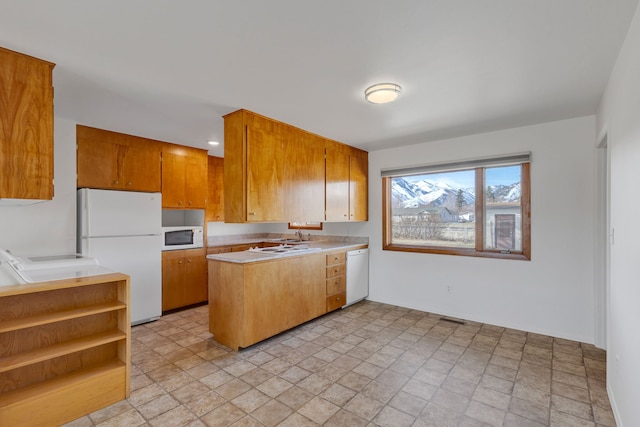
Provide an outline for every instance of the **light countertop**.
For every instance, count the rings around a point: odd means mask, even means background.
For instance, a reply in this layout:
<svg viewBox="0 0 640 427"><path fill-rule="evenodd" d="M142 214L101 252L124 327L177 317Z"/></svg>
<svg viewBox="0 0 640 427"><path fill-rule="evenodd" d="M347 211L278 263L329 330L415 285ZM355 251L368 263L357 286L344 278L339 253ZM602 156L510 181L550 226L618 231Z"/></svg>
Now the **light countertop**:
<svg viewBox="0 0 640 427"><path fill-rule="evenodd" d="M338 250L347 250L364 248L368 246L368 239L359 237L327 236L322 236L318 239L306 240L302 243L310 249L298 252L294 251L285 253L272 253L245 251L220 253L207 255L208 259L228 262L241 263L266 261L297 256L302 256ZM230 238L221 239L212 244L210 237L208 247L214 247L238 244L248 244L266 242L279 243L278 239L283 237L235 236Z"/></svg>

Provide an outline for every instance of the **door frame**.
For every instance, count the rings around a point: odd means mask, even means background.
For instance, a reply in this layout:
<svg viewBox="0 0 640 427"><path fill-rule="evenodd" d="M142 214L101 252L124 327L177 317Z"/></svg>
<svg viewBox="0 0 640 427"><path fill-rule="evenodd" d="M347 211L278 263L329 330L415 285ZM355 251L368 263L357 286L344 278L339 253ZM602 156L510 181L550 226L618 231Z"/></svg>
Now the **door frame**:
<svg viewBox="0 0 640 427"><path fill-rule="evenodd" d="M595 277L594 296L594 342L595 346L606 350L608 336L607 332L609 311L610 266L610 247L613 237L611 233L610 216L610 153L607 132L599 141L596 150L596 238L594 270Z"/></svg>

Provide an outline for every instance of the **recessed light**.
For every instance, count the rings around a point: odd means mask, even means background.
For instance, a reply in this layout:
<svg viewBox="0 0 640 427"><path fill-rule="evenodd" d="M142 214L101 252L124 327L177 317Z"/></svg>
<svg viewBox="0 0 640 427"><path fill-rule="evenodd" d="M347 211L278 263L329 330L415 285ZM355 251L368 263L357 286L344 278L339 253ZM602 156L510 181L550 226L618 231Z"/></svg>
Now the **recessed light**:
<svg viewBox="0 0 640 427"><path fill-rule="evenodd" d="M219 142L217 141L208 141L208 144L214 146L220 145L219 144Z"/></svg>

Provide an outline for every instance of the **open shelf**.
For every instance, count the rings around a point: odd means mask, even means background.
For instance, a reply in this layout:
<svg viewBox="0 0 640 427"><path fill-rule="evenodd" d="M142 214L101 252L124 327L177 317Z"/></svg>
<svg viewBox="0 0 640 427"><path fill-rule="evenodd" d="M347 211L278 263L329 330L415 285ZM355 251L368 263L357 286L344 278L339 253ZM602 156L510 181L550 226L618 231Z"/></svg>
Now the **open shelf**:
<svg viewBox="0 0 640 427"><path fill-rule="evenodd" d="M56 312L47 314L32 316L20 319L7 320L0 324L0 333L12 331L42 325L72 319L118 310L126 308L126 304L119 302L110 302L107 303Z"/></svg>
<svg viewBox="0 0 640 427"><path fill-rule="evenodd" d="M69 354L117 341L126 339L127 335L123 332L119 331L109 331L48 346L6 357L0 359L0 373L5 372L22 367Z"/></svg>
<svg viewBox="0 0 640 427"><path fill-rule="evenodd" d="M40 382L8 392L0 393L0 426L12 426L23 425L25 419L29 419L29 426L56 426L67 422L126 398L127 394L125 390L121 385L124 381L127 374L127 365L121 361L116 360L65 374L50 380ZM73 399L68 399L69 395L73 395Z"/></svg>

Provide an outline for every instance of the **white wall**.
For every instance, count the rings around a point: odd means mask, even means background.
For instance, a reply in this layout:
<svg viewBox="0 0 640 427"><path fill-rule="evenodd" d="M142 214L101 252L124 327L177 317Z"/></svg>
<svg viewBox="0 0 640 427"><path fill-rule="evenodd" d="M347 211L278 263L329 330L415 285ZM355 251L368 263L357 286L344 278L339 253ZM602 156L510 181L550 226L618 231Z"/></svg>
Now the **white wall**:
<svg viewBox="0 0 640 427"><path fill-rule="evenodd" d="M0 248L7 249L18 255L43 255L69 253L74 253L76 249L75 237L76 233L76 147L75 122L56 118L54 122L54 200L23 206L0 206Z"/></svg>
<svg viewBox="0 0 640 427"><path fill-rule="evenodd" d="M638 331L640 324L640 261L638 245L640 241L640 228L637 214L640 210L640 198L638 194L640 155L640 51L640 10L637 10L626 39L617 61L601 103L598 114L598 136L607 136L611 167L610 218L615 237L611 250L611 261L607 337L607 386L618 426L640 426L640 335Z"/></svg>
<svg viewBox="0 0 640 427"><path fill-rule="evenodd" d="M426 311L591 343L594 339L594 206L595 116L581 118L378 151L369 152L369 222L367 226L371 250L370 299ZM532 261L523 261L387 251L382 251L381 169L513 153L531 151L531 203Z"/></svg>

